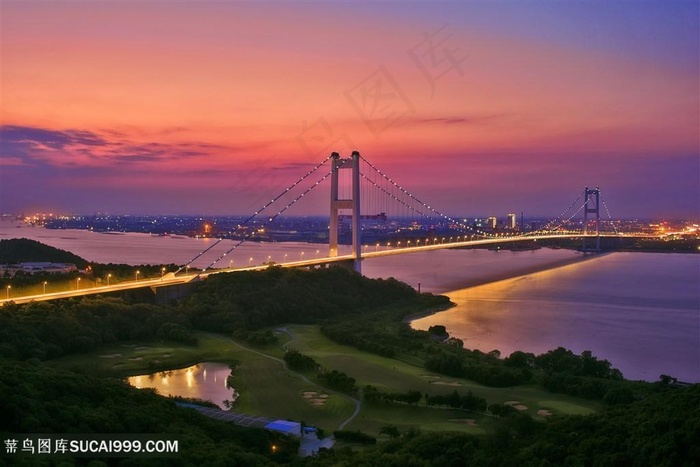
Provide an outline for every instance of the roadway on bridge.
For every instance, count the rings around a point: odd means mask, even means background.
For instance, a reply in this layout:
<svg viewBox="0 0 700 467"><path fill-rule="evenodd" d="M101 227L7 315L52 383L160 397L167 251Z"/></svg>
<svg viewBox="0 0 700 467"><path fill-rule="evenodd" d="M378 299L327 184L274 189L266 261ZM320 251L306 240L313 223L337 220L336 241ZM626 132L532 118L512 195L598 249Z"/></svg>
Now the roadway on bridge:
<svg viewBox="0 0 700 467"><path fill-rule="evenodd" d="M266 269L270 265L260 265L251 267L215 269L191 274L176 275L172 273L157 278L123 282L117 284L42 294L5 298L0 300L0 305L11 302L21 304L33 301L44 301L77 297L89 295L104 294L149 287L156 288L187 283L191 281L204 279L213 274L246 271L252 271ZM380 257L453 248L461 248L505 243L563 238L584 238L581 233L552 234L533 236L500 237L476 240L456 241L446 243L434 241L425 245L407 246L411 243L407 240L405 247L397 247L380 250L381 246L374 245L375 251L366 251L373 246L367 245L361 255L362 259L370 259ZM353 255L341 255L343 256L316 258L275 264L287 268L312 267L355 260ZM649 237L649 235L623 234L608 234L599 237ZM598 235L589 234L584 237L592 238Z"/></svg>

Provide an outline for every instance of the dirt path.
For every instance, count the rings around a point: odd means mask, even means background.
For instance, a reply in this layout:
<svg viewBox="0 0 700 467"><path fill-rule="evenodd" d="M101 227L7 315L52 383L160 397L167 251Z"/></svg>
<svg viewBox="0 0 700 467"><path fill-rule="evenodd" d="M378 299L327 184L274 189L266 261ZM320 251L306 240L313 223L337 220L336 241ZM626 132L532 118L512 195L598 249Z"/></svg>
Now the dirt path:
<svg viewBox="0 0 700 467"><path fill-rule="evenodd" d="M304 375L296 372L290 369L285 361L275 357L242 345L231 338L220 336L243 350L253 353L280 363L285 370L309 384L325 391L348 399L354 403L354 411L349 417L339 424L338 430L342 430L345 426L357 417L361 409L362 401L343 393L328 389L312 381ZM275 330L288 334L292 338L291 343L295 338L291 331L286 328L279 328Z"/></svg>

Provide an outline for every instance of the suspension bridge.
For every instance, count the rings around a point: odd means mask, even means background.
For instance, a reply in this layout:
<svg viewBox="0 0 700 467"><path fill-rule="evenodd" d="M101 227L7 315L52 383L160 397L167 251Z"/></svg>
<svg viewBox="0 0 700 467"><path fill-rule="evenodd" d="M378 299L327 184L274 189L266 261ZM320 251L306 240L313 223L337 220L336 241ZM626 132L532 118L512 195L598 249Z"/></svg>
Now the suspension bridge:
<svg viewBox="0 0 700 467"><path fill-rule="evenodd" d="M598 188L590 189L586 187L571 204L557 216L539 227L526 232L511 230L499 233L445 214L413 194L355 151L345 158L334 152L242 221L236 228L215 240L206 248L177 270L154 279L143 279L68 291L0 299L0 303L12 301L16 303L50 300L95 294L102 294L146 288L155 289L179 285L202 279L214 274L265 269L271 264L231 268L239 247L254 238L256 232L267 227L301 201L308 198L329 180L330 186L330 205L327 255L304 259L285 261L274 264L283 267L316 267L339 263L351 266L360 273L362 261L379 257L451 248L463 248L561 238L580 239L582 252L600 252L600 239L607 237L650 237L646 234L620 233ZM341 238L349 241L352 251L348 254L339 254ZM201 264L203 260L207 266L190 273L194 263ZM394 240L384 241L390 231ZM214 247L226 245L223 253ZM606 216L601 220L601 206Z"/></svg>

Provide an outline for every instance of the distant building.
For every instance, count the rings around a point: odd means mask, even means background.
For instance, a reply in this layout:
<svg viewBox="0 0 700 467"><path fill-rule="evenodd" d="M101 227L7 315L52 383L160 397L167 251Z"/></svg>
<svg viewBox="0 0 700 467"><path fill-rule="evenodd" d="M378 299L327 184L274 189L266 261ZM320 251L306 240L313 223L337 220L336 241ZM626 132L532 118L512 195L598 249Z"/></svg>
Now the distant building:
<svg viewBox="0 0 700 467"><path fill-rule="evenodd" d="M515 230L516 226L516 215L512 213L508 214L507 215L507 228L512 229L510 230Z"/></svg>
<svg viewBox="0 0 700 467"><path fill-rule="evenodd" d="M66 274L77 270L76 264L66 263L38 262L24 262L20 263L0 266L0 274L4 275L7 273L12 276L19 272L26 274L33 275L38 273L53 274Z"/></svg>
<svg viewBox="0 0 700 467"><path fill-rule="evenodd" d="M489 217L488 216L486 223L488 228L495 229L497 225L497 218L493 216Z"/></svg>

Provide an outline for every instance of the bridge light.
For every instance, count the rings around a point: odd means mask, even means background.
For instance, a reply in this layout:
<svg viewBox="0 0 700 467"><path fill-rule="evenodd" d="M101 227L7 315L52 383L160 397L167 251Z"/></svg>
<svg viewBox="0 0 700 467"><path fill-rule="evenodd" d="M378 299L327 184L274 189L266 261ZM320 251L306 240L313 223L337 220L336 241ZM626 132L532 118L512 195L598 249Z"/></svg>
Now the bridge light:
<svg viewBox="0 0 700 467"><path fill-rule="evenodd" d="M42 285L43 285L43 294L46 294L46 286L48 282L46 281L44 281Z"/></svg>
<svg viewBox="0 0 700 467"><path fill-rule="evenodd" d="M138 277L140 273L140 272L138 269L135 273L135 281L138 281Z"/></svg>
<svg viewBox="0 0 700 467"><path fill-rule="evenodd" d="M111 272L110 274L107 275L107 286L111 285L110 284L110 280L112 276Z"/></svg>

